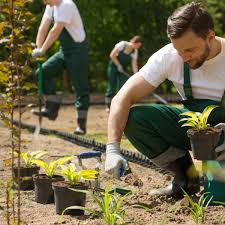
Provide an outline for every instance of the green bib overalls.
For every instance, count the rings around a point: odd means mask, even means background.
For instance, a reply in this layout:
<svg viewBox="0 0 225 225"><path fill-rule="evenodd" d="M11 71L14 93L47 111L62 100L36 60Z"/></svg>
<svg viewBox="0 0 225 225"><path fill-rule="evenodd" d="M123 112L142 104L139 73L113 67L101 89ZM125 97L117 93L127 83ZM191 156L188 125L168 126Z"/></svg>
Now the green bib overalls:
<svg viewBox="0 0 225 225"><path fill-rule="evenodd" d="M129 77L126 75L118 71L116 65L110 60L107 70L108 85L107 90L105 95L106 103L110 103L112 99L116 93L124 84L128 79ZM129 54L124 53L124 49L121 51L120 51L117 57L124 70L126 71L127 67L131 64L131 56L132 52Z"/></svg>
<svg viewBox="0 0 225 225"><path fill-rule="evenodd" d="M202 112L205 107L209 105L221 105L222 102L205 99L194 99L192 96L192 92L191 88L190 79L189 69L187 65L184 65L184 90L187 100L183 100L184 108L179 109L173 106L163 105L159 104L155 104L136 106L132 107L130 111L128 121L125 130L125 134L130 141L136 148L139 151L151 159L156 157L167 150L170 146L174 146L180 149L187 150L191 150L190 141L186 133L188 127L181 127L182 124L178 122L181 118L180 114L185 111L197 111ZM215 125L222 122L225 122L225 109L222 107L218 107L212 111L208 121L211 125Z"/></svg>
<svg viewBox="0 0 225 225"><path fill-rule="evenodd" d="M66 29L64 28L60 35L59 39L61 46L59 51L51 57L42 65L43 69L43 93L46 95L55 95L56 93L55 82L55 78L60 74L62 74L63 70L66 69L68 73L72 83L75 89L76 95L76 100L75 105L78 110L86 111L89 106L89 98L88 75L88 53L87 46L85 41L81 42L82 43L75 42Z"/></svg>

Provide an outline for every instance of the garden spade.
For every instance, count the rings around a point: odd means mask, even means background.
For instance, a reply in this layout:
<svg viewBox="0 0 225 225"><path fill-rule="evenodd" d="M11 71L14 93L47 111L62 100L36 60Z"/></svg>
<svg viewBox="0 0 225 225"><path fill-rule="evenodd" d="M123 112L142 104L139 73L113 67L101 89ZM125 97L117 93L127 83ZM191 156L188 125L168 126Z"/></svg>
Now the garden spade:
<svg viewBox="0 0 225 225"><path fill-rule="evenodd" d="M43 87L43 80L42 67L42 63L41 61L37 61L39 71L38 69L37 79L38 77L38 91L39 107L39 114L38 123L35 129L34 135L36 136L39 135L41 129L42 119L42 115L41 111L42 107L42 97L43 89L42 91Z"/></svg>
<svg viewBox="0 0 225 225"><path fill-rule="evenodd" d="M168 102L157 94L153 93L151 93L153 96L154 97L162 103L164 104L168 104ZM122 73L128 77L130 77L130 75L126 72L125 71Z"/></svg>

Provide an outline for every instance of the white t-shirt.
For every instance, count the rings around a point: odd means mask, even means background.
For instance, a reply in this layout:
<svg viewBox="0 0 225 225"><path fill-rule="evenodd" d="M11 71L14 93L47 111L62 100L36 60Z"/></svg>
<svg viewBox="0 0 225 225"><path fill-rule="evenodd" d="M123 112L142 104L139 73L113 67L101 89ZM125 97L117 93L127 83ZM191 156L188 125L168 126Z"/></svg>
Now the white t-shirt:
<svg viewBox="0 0 225 225"><path fill-rule="evenodd" d="M85 33L82 20L80 15L78 9L75 4L72 0L62 0L62 1L59 5L55 6L53 6L47 5L43 17L53 20L54 17L54 22L63 22L65 23L65 27L75 42L81 42L85 40ZM54 11L54 16L53 14Z"/></svg>
<svg viewBox="0 0 225 225"><path fill-rule="evenodd" d="M182 99L186 99L184 92L183 85L184 80L183 69L183 61L172 44L169 44L164 47L155 53L151 56L146 64L140 69L138 73L143 76L145 80L155 87L157 87L166 79L172 81L176 88ZM190 70L190 77L193 97L197 99L208 99L220 101L223 95L225 88L225 39L216 37L221 41L222 47L221 52L215 57L209 60L205 61L203 65L199 68L194 70Z"/></svg>
<svg viewBox="0 0 225 225"><path fill-rule="evenodd" d="M129 46L129 42L125 41L121 41L115 45L115 48L119 50L119 51L123 51L128 44ZM131 57L134 59L137 59L138 57L138 49L134 49L134 51L135 52L131 53Z"/></svg>

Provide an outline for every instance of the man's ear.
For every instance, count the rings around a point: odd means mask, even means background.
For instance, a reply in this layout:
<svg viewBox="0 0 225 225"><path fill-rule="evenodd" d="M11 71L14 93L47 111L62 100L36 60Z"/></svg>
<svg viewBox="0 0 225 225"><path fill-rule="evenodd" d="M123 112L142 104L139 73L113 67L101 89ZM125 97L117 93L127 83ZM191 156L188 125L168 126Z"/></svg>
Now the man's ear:
<svg viewBox="0 0 225 225"><path fill-rule="evenodd" d="M215 32L211 30L210 30L207 36L207 40L210 42L215 39Z"/></svg>

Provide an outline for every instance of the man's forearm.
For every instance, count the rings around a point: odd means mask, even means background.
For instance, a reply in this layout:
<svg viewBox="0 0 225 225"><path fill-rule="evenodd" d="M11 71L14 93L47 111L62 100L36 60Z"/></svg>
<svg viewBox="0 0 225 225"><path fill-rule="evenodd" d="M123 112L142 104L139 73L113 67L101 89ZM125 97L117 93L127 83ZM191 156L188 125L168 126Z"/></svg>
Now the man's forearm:
<svg viewBox="0 0 225 225"><path fill-rule="evenodd" d="M62 22L58 22L56 23L55 23L51 30L50 30L44 43L42 47L41 46L41 51L44 52L46 52L51 46L58 38L64 28L65 24Z"/></svg>
<svg viewBox="0 0 225 225"><path fill-rule="evenodd" d="M134 65L132 69L134 74L138 72L138 66L136 65L135 67Z"/></svg>
<svg viewBox="0 0 225 225"><path fill-rule="evenodd" d="M129 111L131 104L127 103L129 102L124 103L117 98L114 98L111 104L110 111L110 113L108 121L108 143L116 142L120 142L122 137L123 132L126 125L129 113Z"/></svg>
<svg viewBox="0 0 225 225"><path fill-rule="evenodd" d="M45 40L49 30L49 28L52 22L52 20L45 17L43 17L41 23L41 25L39 27L37 36L36 41L37 48L40 49L42 46Z"/></svg>
<svg viewBox="0 0 225 225"><path fill-rule="evenodd" d="M120 63L116 56L115 57L111 57L111 58L113 62L116 66L120 65Z"/></svg>
<svg viewBox="0 0 225 225"><path fill-rule="evenodd" d="M134 74L138 72L138 65L137 60L133 60L135 61L132 61L132 69Z"/></svg>
<svg viewBox="0 0 225 225"><path fill-rule="evenodd" d="M131 106L132 106L141 99L154 91L155 87L150 84L138 73L137 73L128 79L128 80L119 91L115 97L113 98L110 109L110 113L108 121L108 143L116 142L120 142L123 132L127 123L129 113Z"/></svg>
<svg viewBox="0 0 225 225"><path fill-rule="evenodd" d="M50 30L50 32L49 32L47 37L41 48L42 51L45 52L49 49L54 42L58 39L60 33L54 30Z"/></svg>
<svg viewBox="0 0 225 225"><path fill-rule="evenodd" d="M38 49L39 47L39 50L42 46L45 40L47 33L48 32L40 29L38 32L36 40L36 45Z"/></svg>

